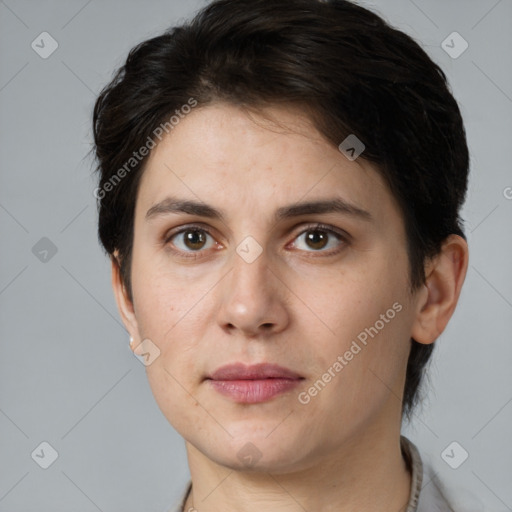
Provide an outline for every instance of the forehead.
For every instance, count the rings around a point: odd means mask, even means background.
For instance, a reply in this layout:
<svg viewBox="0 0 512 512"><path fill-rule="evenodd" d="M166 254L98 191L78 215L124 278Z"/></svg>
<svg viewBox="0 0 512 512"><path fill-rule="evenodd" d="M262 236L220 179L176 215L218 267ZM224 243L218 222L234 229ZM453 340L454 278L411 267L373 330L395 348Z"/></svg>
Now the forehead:
<svg viewBox="0 0 512 512"><path fill-rule="evenodd" d="M283 107L270 107L261 113L245 111L233 105L221 103L195 109L178 123L152 151L146 163L139 189L136 215L146 215L147 210L170 195L214 205L228 213L238 211L242 205L248 210L258 208L260 214L267 209L276 210L280 206L307 199L321 199L336 194L360 209L371 209L377 217L397 208L389 191L378 171L372 164L360 158L350 161L335 147L324 139L305 115L294 109Z"/></svg>

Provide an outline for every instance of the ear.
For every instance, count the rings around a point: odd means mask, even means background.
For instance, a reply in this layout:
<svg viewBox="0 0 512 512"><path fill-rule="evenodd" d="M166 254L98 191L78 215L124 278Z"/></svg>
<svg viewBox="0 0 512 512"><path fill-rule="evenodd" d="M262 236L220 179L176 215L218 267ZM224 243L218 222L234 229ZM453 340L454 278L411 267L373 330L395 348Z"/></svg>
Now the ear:
<svg viewBox="0 0 512 512"><path fill-rule="evenodd" d="M119 261L119 256L116 250L111 257L112 274L111 278L112 286L117 306L126 329L133 338L134 342L132 349L140 343L140 337L138 325L135 314L133 303L129 298L127 290L121 276Z"/></svg>
<svg viewBox="0 0 512 512"><path fill-rule="evenodd" d="M417 295L417 312L412 329L411 337L418 342L424 344L432 344L444 330L456 307L467 271L469 255L467 243L462 237L453 234L446 239L439 254L429 261L426 267L426 282Z"/></svg>

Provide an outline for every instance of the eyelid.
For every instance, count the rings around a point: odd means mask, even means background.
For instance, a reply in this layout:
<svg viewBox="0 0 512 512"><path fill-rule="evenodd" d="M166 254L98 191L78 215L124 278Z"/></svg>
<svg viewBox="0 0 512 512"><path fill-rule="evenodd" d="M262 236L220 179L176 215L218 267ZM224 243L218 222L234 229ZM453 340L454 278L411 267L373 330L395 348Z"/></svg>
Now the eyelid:
<svg viewBox="0 0 512 512"><path fill-rule="evenodd" d="M190 223L192 224L181 225L165 232L163 236L164 243L166 243L173 237L185 231L195 229L203 231L207 233L213 237L213 232L211 227L206 224L198 223Z"/></svg>
<svg viewBox="0 0 512 512"><path fill-rule="evenodd" d="M328 232L336 235L347 242L353 240L350 234L344 230L328 224L318 222L314 223L308 225L299 232L295 237L295 238L304 233L313 230L319 230Z"/></svg>

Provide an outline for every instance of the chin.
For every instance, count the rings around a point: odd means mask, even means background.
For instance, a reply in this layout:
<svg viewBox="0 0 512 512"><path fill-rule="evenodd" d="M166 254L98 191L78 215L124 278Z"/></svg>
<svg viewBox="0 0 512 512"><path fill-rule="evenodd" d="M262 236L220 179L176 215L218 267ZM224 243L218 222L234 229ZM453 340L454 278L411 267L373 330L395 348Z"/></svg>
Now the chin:
<svg viewBox="0 0 512 512"><path fill-rule="evenodd" d="M217 464L221 465L234 471L271 473L275 474L292 472L306 467L311 454L303 441L297 440L293 441L289 435L277 436L271 440L267 432L264 434L251 436L251 435L240 436L232 439L223 447L219 441L215 446L204 446L200 443L195 445L204 455Z"/></svg>

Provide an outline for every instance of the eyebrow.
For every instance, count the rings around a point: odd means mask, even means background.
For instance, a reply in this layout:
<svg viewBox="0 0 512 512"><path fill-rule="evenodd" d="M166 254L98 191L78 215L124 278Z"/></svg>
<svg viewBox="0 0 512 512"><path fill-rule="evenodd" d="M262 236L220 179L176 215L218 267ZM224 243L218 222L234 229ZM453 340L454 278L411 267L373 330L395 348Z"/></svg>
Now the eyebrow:
<svg viewBox="0 0 512 512"><path fill-rule="evenodd" d="M310 214L341 213L347 215L353 216L362 220L372 222L373 218L369 212L340 198L337 197L320 200L294 203L277 209L274 215L274 223L287 219ZM212 219L216 219L225 222L226 216L222 211L214 207L204 203L190 200L182 200L172 197L168 197L149 208L146 214L146 220L174 213L182 213L199 216Z"/></svg>

